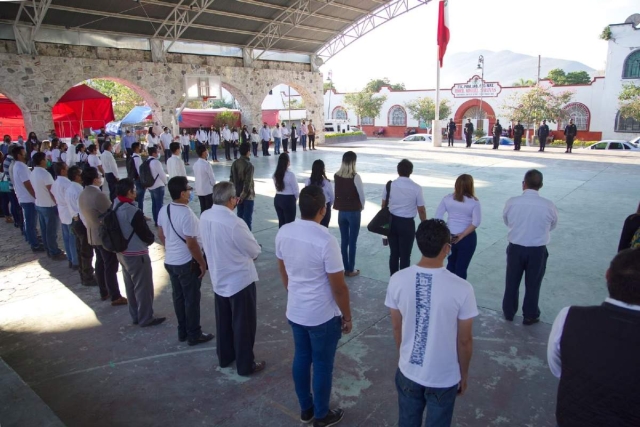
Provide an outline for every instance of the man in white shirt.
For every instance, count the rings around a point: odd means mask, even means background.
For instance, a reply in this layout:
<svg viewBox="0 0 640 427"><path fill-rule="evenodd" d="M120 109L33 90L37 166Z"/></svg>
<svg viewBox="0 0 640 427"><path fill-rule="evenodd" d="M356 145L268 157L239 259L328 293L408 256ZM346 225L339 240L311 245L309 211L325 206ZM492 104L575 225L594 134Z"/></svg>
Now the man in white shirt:
<svg viewBox="0 0 640 427"><path fill-rule="evenodd" d="M219 162L217 155L218 148L220 144L220 135L217 129L216 129L212 127L212 131L208 134L208 143L211 149L211 157L213 162Z"/></svg>
<svg viewBox="0 0 640 427"><path fill-rule="evenodd" d="M172 287L174 308L178 323L178 337L180 342L188 341L189 347L210 341L215 335L203 333L200 323L200 295L201 281L207 271L207 265L203 255L199 238L200 234L199 221L195 214L188 205L192 197L192 189L188 184L187 177L174 177L169 180L168 187L172 202L161 209L158 221L158 236L161 242L165 247L165 268L168 272Z"/></svg>
<svg viewBox="0 0 640 427"><path fill-rule="evenodd" d="M189 165L189 161L190 141L190 136L187 131L187 129L183 129L183 133L180 137L180 144L182 147L182 154L183 160L185 165Z"/></svg>
<svg viewBox="0 0 640 427"><path fill-rule="evenodd" d="M77 166L71 166L67 172L70 183L64 195L64 198L72 220L71 226L71 230L75 239L75 243L77 251L78 269L82 285L87 286L98 286L94 273L93 262L94 249L90 244L88 240L87 230L80 215L79 198L83 190L82 183L82 169Z"/></svg>
<svg viewBox="0 0 640 427"><path fill-rule="evenodd" d="M109 190L109 197L112 202L116 198L116 185L119 179L118 168L116 161L113 155L113 149L111 141L106 140L103 145L104 149L101 158L102 166L105 174L105 178L107 182Z"/></svg>
<svg viewBox="0 0 640 427"><path fill-rule="evenodd" d="M272 131L272 135L274 142L274 152L275 156L280 154L280 149L282 134L281 132L279 122L278 124L277 122L275 127Z"/></svg>
<svg viewBox="0 0 640 427"><path fill-rule="evenodd" d="M71 140L71 144L66 154L66 163L68 167L74 166L78 162L76 150L76 147L79 142L78 136L74 136Z"/></svg>
<svg viewBox="0 0 640 427"><path fill-rule="evenodd" d="M193 169L195 180L195 188L200 202L201 214L211 207L213 204L213 188L216 182L213 170L207 159L209 154L206 146L201 145L196 148L196 152L199 158L194 164Z"/></svg>
<svg viewBox="0 0 640 427"><path fill-rule="evenodd" d="M288 297L286 315L292 328L295 347L292 373L301 411L300 421L308 424L315 418L314 426L328 426L337 424L345 416L342 409L329 410L334 359L338 342L342 333L351 333L352 323L348 289L345 282L344 269L337 240L329 232L327 228L320 225L327 209L322 189L317 186L307 186L300 193L299 202L301 219L281 226L276 237L276 252L280 274ZM314 373L312 386L311 369L312 363Z"/></svg>
<svg viewBox="0 0 640 427"><path fill-rule="evenodd" d="M208 132L204 129L202 124L200 124L199 127L198 131L196 133L196 146L202 145L206 145L209 139Z"/></svg>
<svg viewBox="0 0 640 427"><path fill-rule="evenodd" d="M151 173L155 180L153 185L147 189L150 191L152 206L152 215L155 226L158 227L158 214L163 205L165 191L165 187L168 181L161 163L158 159L158 147L152 147L148 149L149 157L146 161L149 162Z"/></svg>
<svg viewBox="0 0 640 427"><path fill-rule="evenodd" d="M257 325L257 311L256 282L259 278L253 261L261 254L261 248L244 221L233 212L237 204L234 185L229 182L220 182L213 187L213 207L201 215L200 222L201 239L203 243L215 296L216 331L217 354L220 367L226 367L235 361L238 375L246 376L263 370L267 364L263 361L256 363L253 351Z"/></svg>
<svg viewBox="0 0 640 427"><path fill-rule="evenodd" d="M181 157L181 147L180 143L176 142L172 142L169 147L171 154L170 158L167 161L167 170L169 177L180 176L187 176L186 172L186 168L183 160Z"/></svg>
<svg viewBox="0 0 640 427"><path fill-rule="evenodd" d="M165 164L168 162L169 157L171 157L170 144L172 143L173 139L168 127L164 127L163 132L160 136L160 149L164 150Z"/></svg>
<svg viewBox="0 0 640 427"><path fill-rule="evenodd" d="M94 143L89 139L89 134L85 134L81 142L85 147L86 148L87 148Z"/></svg>
<svg viewBox="0 0 640 427"><path fill-rule="evenodd" d="M286 127L286 123L284 122L282 123L281 132L283 149L284 151L282 152L289 154L288 147L290 133L289 129Z"/></svg>
<svg viewBox="0 0 640 427"><path fill-rule="evenodd" d="M17 199L23 211L24 223L24 232L26 240L29 244L33 252L44 252L45 248L39 243L36 232L37 226L37 215L35 205L35 193L31 181L31 172L25 162L26 153L24 147L17 146L12 149L15 161L12 167L13 176L12 180Z"/></svg>
<svg viewBox="0 0 640 427"><path fill-rule="evenodd" d="M233 145L232 139L232 135L231 131L225 123L221 133L221 137L224 147L226 160L231 160L230 155L231 146Z"/></svg>
<svg viewBox="0 0 640 427"><path fill-rule="evenodd" d="M622 250L614 258L605 274L609 296L600 306L582 307L575 306L562 308L554 323L549 338L547 352L548 362L552 373L560 379L557 398L556 417L558 426L599 427L603 426L632 427L640 425L640 367L638 360L640 356L640 266L640 248Z"/></svg>
<svg viewBox="0 0 640 427"><path fill-rule="evenodd" d="M418 214L421 222L426 220L426 211L422 187L409 178L413 171L413 163L406 159L402 159L397 166L398 178L392 182L388 193L386 186L383 192L382 203L383 209L387 204L387 196L391 215L391 223L389 231L388 240L390 251L389 267L391 276L399 270L409 267L411 260L411 254L415 238L415 232L416 228L414 218Z"/></svg>
<svg viewBox="0 0 640 427"><path fill-rule="evenodd" d="M531 325L539 322L540 312L538 305L540 288L545 273L548 254L546 246L550 240L550 231L556 228L558 220L557 210L553 202L540 196L539 191L543 185L543 174L537 170L533 169L526 172L522 185L523 192L522 196L512 197L506 202L503 213L503 220L509 229L508 234L507 262L505 288L502 307L505 320L512 321L518 310L519 294L519 286L524 272L525 278L525 295L522 308L524 325Z"/></svg>
<svg viewBox="0 0 640 427"><path fill-rule="evenodd" d="M35 195L35 207L38 214L39 222L43 243L49 257L55 260L61 261L67 259L65 253L59 249L57 241L57 233L59 225L59 218L56 206L55 196L51 193L51 188L54 182L52 176L46 169L47 163L45 152L38 152L33 157L34 168L31 175L31 181Z"/></svg>
<svg viewBox="0 0 640 427"><path fill-rule="evenodd" d="M444 221L436 219L421 222L416 234L417 243L422 255L421 260L415 265L399 271L390 278L385 304L389 308L395 341L399 354L398 370L395 377L399 407L399 427L422 425L425 407L427 411L425 426L451 426L456 395L464 395L467 388L469 366L472 354L472 320L478 313L473 287L468 282L445 269L444 262L450 252L451 235Z"/></svg>
<svg viewBox="0 0 640 427"><path fill-rule="evenodd" d="M57 204L57 209L61 225L64 246L69 264L69 269L78 270L78 263L79 265L77 250L74 237L71 233L71 229L72 217L66 200L65 195L69 190L71 183L67 177L68 169L66 163L59 162L53 165L56 179L51 188L51 192L55 197Z"/></svg>
<svg viewBox="0 0 640 427"><path fill-rule="evenodd" d="M144 197L146 192L146 188L142 186L139 175L140 167L143 163L142 159L140 155L141 148L141 144L138 142L134 142L131 147L132 152L131 159L133 167L128 166L128 177L134 180L136 187L136 202L139 209L144 212L143 208L144 202Z"/></svg>
<svg viewBox="0 0 640 427"><path fill-rule="evenodd" d="M266 122L264 122L262 128L260 128L259 134L262 146L262 152L263 156L270 156L269 151L269 144L271 140L271 133Z"/></svg>

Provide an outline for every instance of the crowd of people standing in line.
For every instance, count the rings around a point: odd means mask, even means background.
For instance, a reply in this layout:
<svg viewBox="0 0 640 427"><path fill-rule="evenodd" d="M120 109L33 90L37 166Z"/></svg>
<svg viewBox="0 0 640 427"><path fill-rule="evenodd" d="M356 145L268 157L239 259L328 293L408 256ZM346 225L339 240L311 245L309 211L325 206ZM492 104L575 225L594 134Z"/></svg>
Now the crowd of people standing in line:
<svg viewBox="0 0 640 427"><path fill-rule="evenodd" d="M217 359L222 368L235 362L238 375L250 375L264 370L267 362L256 360L253 350L257 326L257 271L254 263L262 251L251 230L255 196L250 142L239 144L239 158L232 163L228 181L216 182L206 145L197 146L198 159L194 165L195 191L188 182L181 142L169 142L165 154L169 179L158 159L160 147L148 147L149 159L142 161L138 141L131 144L126 178L119 178L117 166L113 170L111 141L103 141L100 157L96 145L89 145L87 164L69 164L60 158L48 169L47 153L38 150L32 157L33 170L28 169L25 147L12 144L3 165L24 219L21 229L34 252L45 251L52 260L68 260L70 267L79 271L82 285L98 287L100 298L114 306L128 306L132 323L146 328L166 321L153 312L153 274L148 248L156 239L143 212L144 191L150 190L157 237L165 248L164 265L170 279L179 340L191 346L209 342L215 335L203 332L200 322L201 281L208 270L215 295ZM432 220L427 218L422 188L411 179L413 164L405 159L397 163L398 178L388 183L382 193L382 206L390 211L388 243L390 279L385 304L390 310L393 333L400 357L396 377L400 426L421 426L425 408L427 426L451 425L456 396L466 393L473 347L472 323L478 313L473 287L465 278L477 244L476 230L481 224L481 204L475 193L473 177L465 173L456 179L454 191L442 199ZM337 424L344 417L344 410L329 408L334 360L340 336L351 331L353 321L346 278L356 276L356 249L365 197L363 180L356 170L357 154L346 152L331 184L321 159L313 162L311 175L301 192L286 150L280 154L273 177L276 194L274 205L280 226L275 243L278 268L288 297L286 314L294 339L293 379L303 422L325 427ZM552 372L560 378L557 414L559 425L636 425L638 394L625 393L635 387L620 375L635 379L639 373L634 357L640 349L637 332L640 321L640 248L638 225L639 210L625 221L618 254L612 262L606 277L610 296L602 307L563 309L556 320L549 341L549 362ZM522 182L523 193L506 201L503 214L508 236L503 316L512 322L519 307L519 288L524 274L523 325L528 326L540 322L539 294L547 263L550 234L559 221L556 206L540 195L544 176L536 169L527 171ZM114 253L106 248L100 228L104 217L110 211L116 215L127 249ZM331 209L337 209L341 243L327 231ZM586 391L601 386L608 395L625 399L597 399ZM410 266L411 251L416 240L422 257L416 265ZM117 276L121 266L127 298L120 294ZM189 205L198 195L201 211L199 219ZM57 246L57 233L61 222L65 253ZM163 204L166 187L172 202ZM620 358L621 345L632 349ZM615 358L620 366L606 365ZM300 219L296 220L296 204L300 210ZM583 324L592 324L587 335ZM109 195L101 190L107 182ZM41 236L38 241L36 215ZM416 230L415 216L421 221Z"/></svg>

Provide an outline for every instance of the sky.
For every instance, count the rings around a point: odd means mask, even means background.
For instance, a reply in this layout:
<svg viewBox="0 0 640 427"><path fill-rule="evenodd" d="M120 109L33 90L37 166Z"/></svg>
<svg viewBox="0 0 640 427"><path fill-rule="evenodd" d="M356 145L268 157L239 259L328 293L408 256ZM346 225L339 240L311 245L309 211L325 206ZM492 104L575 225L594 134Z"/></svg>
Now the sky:
<svg viewBox="0 0 640 427"><path fill-rule="evenodd" d="M529 55L573 60L581 62L597 70L604 70L606 61L607 42L599 39L600 32L609 24L623 23L632 13L640 13L640 1L633 0L449 0L449 24L451 37L446 54L484 50L500 51L506 50ZM371 79L387 77L393 82L404 82L408 89L434 88L435 84L437 48L436 41L438 0L432 1L386 23L364 36L336 55L320 68L326 78L328 70L332 70L334 85L339 92L359 90ZM470 68L475 70L476 64L470 64Z"/></svg>

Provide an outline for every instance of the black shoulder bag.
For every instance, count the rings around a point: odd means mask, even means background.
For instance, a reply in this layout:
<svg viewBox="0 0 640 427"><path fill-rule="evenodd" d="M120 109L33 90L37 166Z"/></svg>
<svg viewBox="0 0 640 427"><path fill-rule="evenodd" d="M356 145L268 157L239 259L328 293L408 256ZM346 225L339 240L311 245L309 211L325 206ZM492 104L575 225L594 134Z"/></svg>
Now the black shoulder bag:
<svg viewBox="0 0 640 427"><path fill-rule="evenodd" d="M186 246L186 240L179 235L176 230L172 222L170 214L170 208L171 204L167 205L167 215L171 226L174 232L180 240L182 240L185 244ZM190 267L192 272L195 273L202 274L199 263L194 259L196 258L192 258ZM203 257L205 261L205 264L207 264L206 255L207 254L203 253Z"/></svg>
<svg viewBox="0 0 640 427"><path fill-rule="evenodd" d="M386 185L387 194L385 201L385 207L380 210L374 217L370 222L367 227L368 231L385 236L389 235L391 215L389 209L389 204L390 190L392 181L388 181Z"/></svg>

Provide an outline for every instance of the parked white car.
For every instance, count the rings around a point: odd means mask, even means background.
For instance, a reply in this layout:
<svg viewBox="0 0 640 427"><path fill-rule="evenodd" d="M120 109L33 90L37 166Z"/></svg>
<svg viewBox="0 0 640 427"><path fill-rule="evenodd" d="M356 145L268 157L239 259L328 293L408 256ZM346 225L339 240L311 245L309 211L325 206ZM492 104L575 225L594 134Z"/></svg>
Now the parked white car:
<svg viewBox="0 0 640 427"><path fill-rule="evenodd" d="M635 143L627 141L621 140L604 140L595 143L585 148L596 150L619 150L640 151L640 147Z"/></svg>
<svg viewBox="0 0 640 427"><path fill-rule="evenodd" d="M400 142L423 142L432 143L432 136L428 134L414 134L412 135L406 136L406 137L399 141Z"/></svg>

